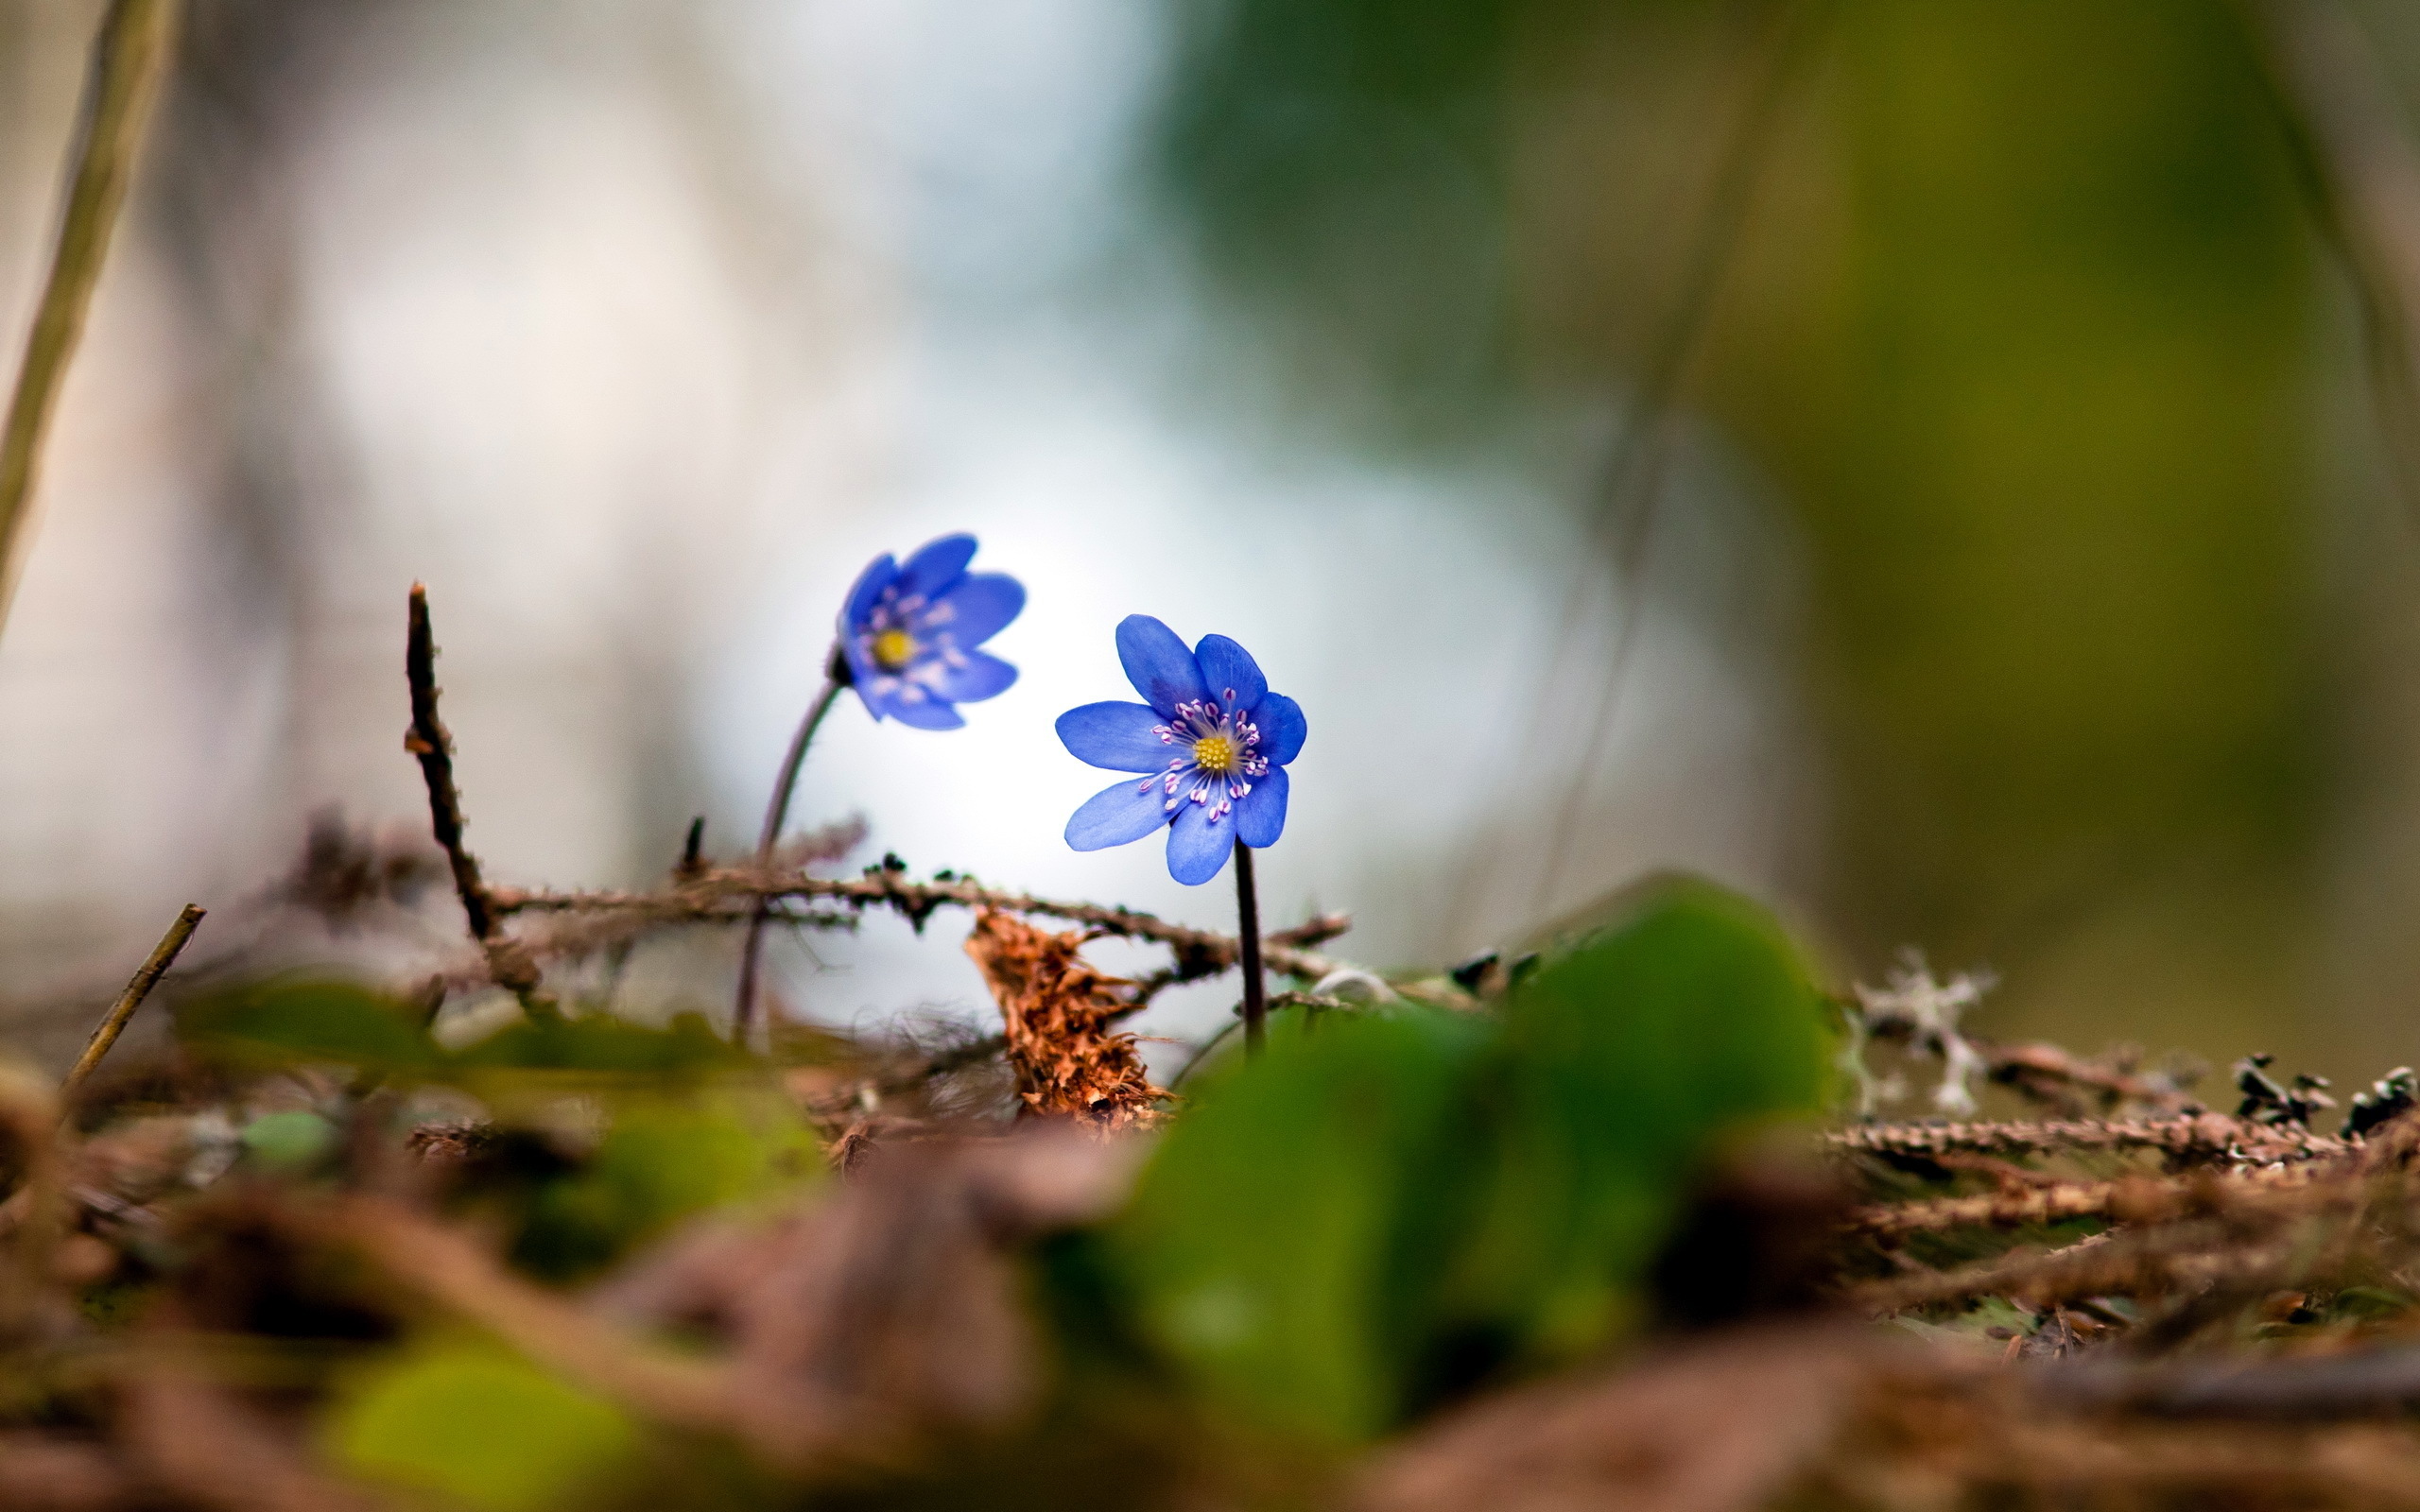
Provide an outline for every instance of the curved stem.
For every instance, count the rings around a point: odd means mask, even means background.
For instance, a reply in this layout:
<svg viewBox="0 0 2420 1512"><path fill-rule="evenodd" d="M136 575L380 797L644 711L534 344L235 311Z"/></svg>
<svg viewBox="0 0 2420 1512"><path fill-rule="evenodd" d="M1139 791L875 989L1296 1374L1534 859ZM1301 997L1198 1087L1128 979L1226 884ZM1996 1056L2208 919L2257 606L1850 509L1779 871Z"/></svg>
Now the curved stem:
<svg viewBox="0 0 2420 1512"><path fill-rule="evenodd" d="M1239 965L1243 980L1243 1020L1248 1056L1258 1056L1265 1044L1266 996L1261 954L1256 888L1251 849L1238 838L1235 847L1238 902Z"/></svg>
<svg viewBox="0 0 2420 1512"><path fill-rule="evenodd" d="M762 828L756 860L759 868L769 867L786 818L792 793L813 738L848 681L846 666L837 644L827 665L827 679L795 732L777 777ZM754 1029L762 941L770 912L770 900L760 900L752 912L745 941L735 1000L733 1037L736 1044L747 1045Z"/></svg>

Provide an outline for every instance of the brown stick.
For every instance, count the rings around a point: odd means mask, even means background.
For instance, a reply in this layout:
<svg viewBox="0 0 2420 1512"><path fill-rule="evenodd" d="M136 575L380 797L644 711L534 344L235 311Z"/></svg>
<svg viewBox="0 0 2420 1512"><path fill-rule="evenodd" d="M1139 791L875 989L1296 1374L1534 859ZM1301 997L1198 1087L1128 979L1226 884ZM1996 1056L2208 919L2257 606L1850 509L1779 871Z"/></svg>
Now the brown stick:
<svg viewBox="0 0 2420 1512"><path fill-rule="evenodd" d="M62 1095L72 1092L90 1075L115 1042L130 1021L188 943L206 910L190 903L184 907L108 1012L61 1084Z"/></svg>
<svg viewBox="0 0 2420 1512"><path fill-rule="evenodd" d="M960 881L911 883L881 868L857 878L829 879L742 868L714 868L693 883L663 892L559 891L497 887L487 894L498 917L526 912L644 911L666 919L718 919L733 917L732 903L794 897L828 899L858 907L889 904L917 919L941 906L985 909L1066 919L1106 935L1150 940L1193 959L1207 976L1237 964L1241 946L1235 936L1176 924L1146 913L1098 904L1049 900ZM1340 916L1324 915L1264 938L1263 957L1268 968L1314 982L1342 964L1301 947L1337 936L1348 922Z"/></svg>
<svg viewBox="0 0 2420 1512"><path fill-rule="evenodd" d="M434 837L444 851L472 936L483 948L493 981L512 991L532 1017L554 1015L554 1001L538 990L540 978L534 959L499 930L498 918L475 857L468 850L462 835L465 824L452 764L453 743L440 717L434 666L436 652L424 584L414 582L408 599L406 674L410 692L411 720L404 746L420 763L428 795Z"/></svg>
<svg viewBox="0 0 2420 1512"><path fill-rule="evenodd" d="M1861 1153L1926 1157L1952 1151L2001 1155L2035 1154L2069 1150L2154 1149L2187 1160L2214 1160L2237 1152L2262 1160L2302 1160L2343 1155L2358 1147L2342 1140L2296 1127L2261 1125L2225 1115L2206 1112L2198 1115L2122 1121L2060 1121L1950 1124L1881 1124L1855 1125L1828 1133L1825 1141L1835 1149Z"/></svg>
<svg viewBox="0 0 2420 1512"><path fill-rule="evenodd" d="M31 533L27 530L42 450L63 382L77 349L144 133L173 50L178 9L176 0L113 0L95 42L93 60L81 109L76 159L62 223L0 438L0 620L4 622L22 571Z"/></svg>

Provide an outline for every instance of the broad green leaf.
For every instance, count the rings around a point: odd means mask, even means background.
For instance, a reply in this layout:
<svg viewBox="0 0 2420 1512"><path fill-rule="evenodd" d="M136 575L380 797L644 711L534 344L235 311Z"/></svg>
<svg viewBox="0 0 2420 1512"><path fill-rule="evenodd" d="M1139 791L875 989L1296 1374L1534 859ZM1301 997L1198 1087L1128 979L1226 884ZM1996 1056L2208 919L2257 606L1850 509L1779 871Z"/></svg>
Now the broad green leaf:
<svg viewBox="0 0 2420 1512"><path fill-rule="evenodd" d="M1699 881L1662 881L1631 901L1624 917L1553 954L1512 992L1505 1009L1501 1068L1486 1094L1495 1155L1488 1199L1448 1291L1446 1313L1471 1322L1505 1321L1524 1353L1563 1358L1599 1344L1618 1322L1638 1276L1664 1238L1674 1210L1716 1137L1745 1124L1821 1111L1830 1077L1831 1033L1824 1004L1795 950L1772 919L1751 902Z"/></svg>
<svg viewBox="0 0 2420 1512"><path fill-rule="evenodd" d="M753 1058L715 1034L700 1014L683 1013L660 1029L603 1015L563 1020L518 1022L458 1052L454 1062L464 1070L548 1069L631 1074L689 1074L753 1065Z"/></svg>
<svg viewBox="0 0 2420 1512"><path fill-rule="evenodd" d="M548 1183L538 1192L514 1255L518 1263L544 1274L565 1276L594 1268L691 1213L752 1199L820 1179L825 1169L814 1138L786 1103L714 1096L695 1099L638 1098L622 1101L601 1143L577 1175Z"/></svg>
<svg viewBox="0 0 2420 1512"><path fill-rule="evenodd" d="M406 1007L354 983L328 979L272 978L185 1004L176 1014L179 1036L205 1052L250 1063L336 1062L379 1071L425 1072L441 1060L443 1053Z"/></svg>
<svg viewBox="0 0 2420 1512"><path fill-rule="evenodd" d="M1461 1164L1452 1110L1487 1028L1482 1021L1426 1011L1323 1015L1312 1025L1288 1013L1273 1023L1268 1055L1253 1065L1232 1057L1205 1083L1158 1149L1131 1206L1109 1232L1112 1255L1136 1299L1143 1327L1210 1399L1242 1419L1318 1441L1355 1441L1391 1425L1422 1341L1405 1326L1404 1297L1419 1291L1436 1255L1409 1249L1412 1211L1447 1199Z"/></svg>
<svg viewBox="0 0 2420 1512"><path fill-rule="evenodd" d="M634 1427L614 1405L571 1387L493 1343L464 1340L429 1344L369 1366L340 1394L324 1427L336 1461L355 1473L441 1495L478 1512L546 1512L574 1505L631 1460L638 1445Z"/></svg>

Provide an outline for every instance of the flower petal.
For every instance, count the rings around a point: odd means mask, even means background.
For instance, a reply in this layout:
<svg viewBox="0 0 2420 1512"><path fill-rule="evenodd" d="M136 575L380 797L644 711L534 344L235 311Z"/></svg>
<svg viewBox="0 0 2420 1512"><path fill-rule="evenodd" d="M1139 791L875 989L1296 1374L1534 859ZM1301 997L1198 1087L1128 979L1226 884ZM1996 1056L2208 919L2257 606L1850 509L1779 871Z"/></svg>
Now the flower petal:
<svg viewBox="0 0 2420 1512"><path fill-rule="evenodd" d="M966 533L942 537L923 546L907 560L900 570L901 593L931 599L947 590L961 575L977 549L977 539Z"/></svg>
<svg viewBox="0 0 2420 1512"><path fill-rule="evenodd" d="M1273 766L1263 776L1253 781L1251 791L1235 803L1235 829L1236 837L1254 850L1274 846L1282 833L1287 816L1289 789L1289 776L1282 766Z"/></svg>
<svg viewBox="0 0 2420 1512"><path fill-rule="evenodd" d="M1306 724L1299 705L1288 696L1270 693L1264 696L1252 715L1260 732L1259 752L1273 764L1280 765L1290 762L1299 755L1306 737Z"/></svg>
<svg viewBox="0 0 2420 1512"><path fill-rule="evenodd" d="M1214 879L1224 866L1233 849L1236 830L1231 817L1212 818L1212 803L1195 803L1187 797L1181 801L1170 829L1167 856L1170 875L1182 885L1197 885Z"/></svg>
<svg viewBox="0 0 2420 1512"><path fill-rule="evenodd" d="M1233 689L1230 708L1251 709L1268 693L1267 679L1252 656L1240 644L1228 637L1215 634L1202 637L1194 650L1201 675L1212 694L1223 696Z"/></svg>
<svg viewBox="0 0 2420 1512"><path fill-rule="evenodd" d="M877 713L887 713L903 724L919 729L944 730L962 728L965 722L950 703L910 684L904 684L878 696L882 699ZM875 698L868 697L869 707L875 707Z"/></svg>
<svg viewBox="0 0 2420 1512"><path fill-rule="evenodd" d="M1018 669L1012 664L984 652L977 651L965 653L958 664L939 663L929 675L920 671L915 675L938 699L953 703L985 700L1006 691L1017 679Z"/></svg>
<svg viewBox="0 0 2420 1512"><path fill-rule="evenodd" d="M1204 699L1209 696L1194 655L1168 627L1152 616L1135 614L1121 621L1115 635L1121 664L1133 687L1163 718L1173 717L1178 703Z"/></svg>
<svg viewBox="0 0 2420 1512"><path fill-rule="evenodd" d="M972 650L1013 620L1026 603L1026 591L1016 579L1004 574L967 574L944 593L923 616L919 627L929 633L948 636L959 649Z"/></svg>
<svg viewBox="0 0 2420 1512"><path fill-rule="evenodd" d="M847 595L840 619L840 632L845 640L851 630L863 627L882 592L899 576L899 570L892 557L887 553L875 558L863 570Z"/></svg>
<svg viewBox="0 0 2420 1512"><path fill-rule="evenodd" d="M1162 717L1145 705L1120 701L1105 701L1079 707L1061 714L1055 725L1056 732L1070 752L1081 761L1106 769L1137 772L1163 772L1182 752L1156 734Z"/></svg>
<svg viewBox="0 0 2420 1512"><path fill-rule="evenodd" d="M1084 852L1123 844L1144 837L1170 821L1160 784L1127 778L1095 795L1078 809L1065 827L1064 837L1070 848Z"/></svg>

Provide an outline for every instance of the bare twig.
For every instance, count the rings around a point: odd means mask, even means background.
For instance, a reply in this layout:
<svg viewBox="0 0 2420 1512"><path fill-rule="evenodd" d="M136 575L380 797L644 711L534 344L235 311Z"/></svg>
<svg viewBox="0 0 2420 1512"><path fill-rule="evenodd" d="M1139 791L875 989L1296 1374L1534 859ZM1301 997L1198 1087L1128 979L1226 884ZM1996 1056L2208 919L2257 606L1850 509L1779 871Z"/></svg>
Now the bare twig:
<svg viewBox="0 0 2420 1512"><path fill-rule="evenodd" d="M2025 1189L1864 1208L1851 1214L1849 1227L1867 1233L1888 1235L1971 1226L2006 1227L2091 1219L2135 1223L2166 1221L2194 1212L2255 1201L2280 1191L2314 1192L2345 1173L2339 1162L2311 1162L2277 1167L2256 1167L2225 1176L2202 1171L2192 1179L2133 1178L2114 1181L2060 1181Z"/></svg>
<svg viewBox="0 0 2420 1512"><path fill-rule="evenodd" d="M113 0L95 40L81 112L64 216L0 438L0 621L4 621L22 573L30 539L28 526L43 442L81 333L145 131L173 49L179 8L175 0Z"/></svg>
<svg viewBox="0 0 2420 1512"><path fill-rule="evenodd" d="M71 1093L93 1073L119 1037L130 1021L189 941L206 911L190 903L184 907L108 1012L61 1085L62 1095Z"/></svg>
<svg viewBox="0 0 2420 1512"><path fill-rule="evenodd" d="M1240 947L1234 936L1174 923L1122 907L1044 899L962 881L911 883L884 868L856 878L829 879L745 868L713 868L695 881L662 892L562 891L496 887L486 895L499 918L526 912L643 911L666 920L744 919L756 899L810 898L839 902L855 908L890 905L918 924L942 905L1046 917L1086 925L1101 935L1140 939L1167 946L1190 971L1186 979L1215 975L1236 964ZM1316 982L1341 964L1292 943L1310 936L1324 940L1342 931L1340 916L1322 916L1294 930L1273 933L1263 942L1266 966L1289 975Z"/></svg>
<svg viewBox="0 0 2420 1512"><path fill-rule="evenodd" d="M1968 1042L1983 1058L1987 1078L2041 1103L2056 1105L2068 1100L2058 1095L2063 1090L2086 1094L2107 1105L2128 1104L2165 1113L2180 1113L2190 1100L2185 1091L2157 1078L2139 1075L2083 1057L2053 1044L2035 1042L2006 1045L1969 1036Z"/></svg>
<svg viewBox="0 0 2420 1512"><path fill-rule="evenodd" d="M408 599L406 671L410 693L411 719L404 746L420 763L429 799L434 837L444 850L471 934L483 949L492 979L512 992L532 1016L550 1016L557 1010L551 999L539 990L540 977L534 959L502 932L477 861L464 844L461 803L453 770L451 737L439 716L434 663L436 654L424 584L414 582Z"/></svg>
<svg viewBox="0 0 2420 1512"><path fill-rule="evenodd" d="M2344 1154L2356 1147L2344 1141L2291 1126L2273 1126L2205 1111L2199 1115L2124 1121L2049 1121L2046 1122L1876 1124L1833 1130L1825 1139L1836 1149L1861 1153L1925 1157L1946 1152L2018 1155L2074 1150L2155 1149L2187 1160L2243 1160L2269 1162L2310 1160Z"/></svg>

